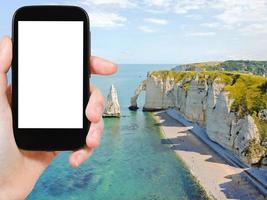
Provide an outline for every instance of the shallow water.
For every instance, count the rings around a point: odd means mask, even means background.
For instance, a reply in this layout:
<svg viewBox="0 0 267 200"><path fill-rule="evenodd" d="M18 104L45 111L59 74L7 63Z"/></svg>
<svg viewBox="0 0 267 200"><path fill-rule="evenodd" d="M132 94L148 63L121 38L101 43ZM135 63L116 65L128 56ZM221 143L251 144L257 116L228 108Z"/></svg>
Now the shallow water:
<svg viewBox="0 0 267 200"><path fill-rule="evenodd" d="M153 200L192 199L206 199L203 191L198 185L185 167L181 160L177 158L174 152L168 148L168 146L161 143L161 136L159 128L151 115L140 111L134 112L128 110L129 100L140 80L144 79L148 70L157 69L161 67L157 65L121 65L120 72L116 75L111 77L105 78L97 76L93 78L93 84L99 86L106 95L112 82L119 91L119 98L122 108L122 117L119 119L113 118L105 119L105 129L101 145L94 153L92 157L78 169L72 169L68 163L68 153L63 153L53 161L46 171L41 177L33 191L27 199L49 200L50 199L86 199L91 200L95 199L103 200L108 199L121 200L132 200L149 199ZM141 95L140 104L143 104L143 97ZM163 65L167 68L173 65Z"/></svg>

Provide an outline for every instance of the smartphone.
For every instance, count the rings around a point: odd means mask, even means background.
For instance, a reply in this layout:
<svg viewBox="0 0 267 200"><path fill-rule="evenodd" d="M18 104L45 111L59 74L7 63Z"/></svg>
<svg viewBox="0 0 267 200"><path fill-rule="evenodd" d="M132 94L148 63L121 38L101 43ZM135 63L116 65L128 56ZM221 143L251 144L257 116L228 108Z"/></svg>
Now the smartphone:
<svg viewBox="0 0 267 200"><path fill-rule="evenodd" d="M89 83L90 73L89 69L90 41L89 18L85 10L79 7L73 6L26 6L18 9L13 16L12 32L13 48L12 73L12 97L13 129L16 142L18 147L22 149L29 150L53 151L56 150L72 150L80 148L85 145L86 137L90 124L87 119L85 114L85 110L89 97Z"/></svg>

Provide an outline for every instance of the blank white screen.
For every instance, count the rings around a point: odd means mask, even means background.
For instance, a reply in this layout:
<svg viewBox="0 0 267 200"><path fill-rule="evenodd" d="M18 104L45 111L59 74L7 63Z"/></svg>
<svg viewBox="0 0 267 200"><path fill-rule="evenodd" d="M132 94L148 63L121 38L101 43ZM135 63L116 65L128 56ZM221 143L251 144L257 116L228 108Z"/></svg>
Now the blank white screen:
<svg viewBox="0 0 267 200"><path fill-rule="evenodd" d="M18 111L18 128L83 128L83 21L19 21L18 24Z"/></svg>

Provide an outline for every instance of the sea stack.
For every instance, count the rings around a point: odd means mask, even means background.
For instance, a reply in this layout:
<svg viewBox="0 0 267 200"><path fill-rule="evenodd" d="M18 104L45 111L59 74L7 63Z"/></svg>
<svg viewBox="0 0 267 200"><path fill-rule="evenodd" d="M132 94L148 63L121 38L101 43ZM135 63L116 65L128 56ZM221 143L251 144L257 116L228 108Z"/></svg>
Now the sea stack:
<svg viewBox="0 0 267 200"><path fill-rule="evenodd" d="M107 97L107 98L103 115L103 117L120 117L120 107L118 99L117 91L113 84L112 84L110 88L110 91Z"/></svg>

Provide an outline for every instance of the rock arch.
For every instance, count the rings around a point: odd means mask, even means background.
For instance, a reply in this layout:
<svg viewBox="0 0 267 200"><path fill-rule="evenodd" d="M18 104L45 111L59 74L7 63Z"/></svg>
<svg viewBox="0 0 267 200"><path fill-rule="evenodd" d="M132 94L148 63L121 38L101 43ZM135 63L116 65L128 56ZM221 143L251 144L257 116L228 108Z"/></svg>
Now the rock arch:
<svg viewBox="0 0 267 200"><path fill-rule="evenodd" d="M131 103L129 107L130 110L136 110L140 107L137 106L137 100L139 96L142 91L146 91L146 80L145 80L141 81L141 82L137 88L134 93L134 96L131 97Z"/></svg>

